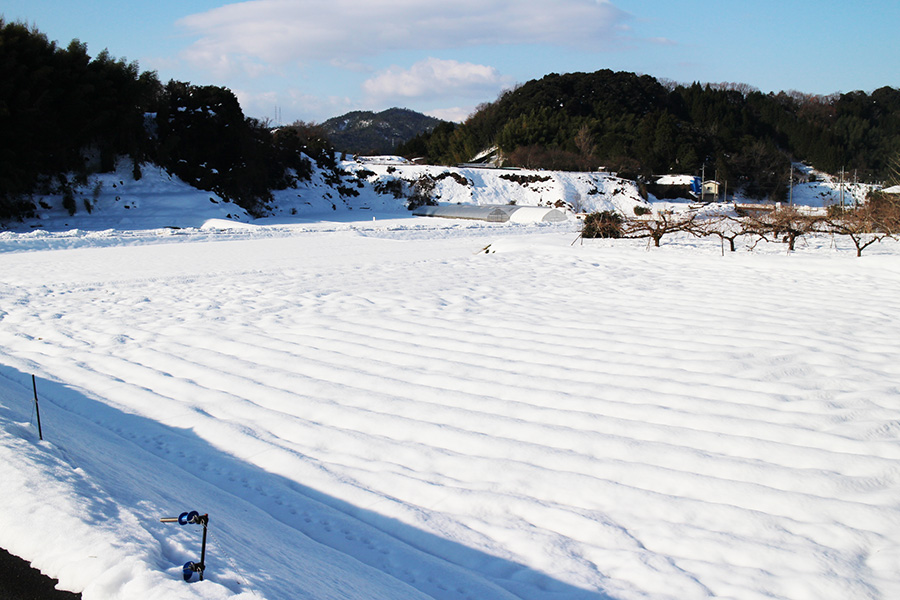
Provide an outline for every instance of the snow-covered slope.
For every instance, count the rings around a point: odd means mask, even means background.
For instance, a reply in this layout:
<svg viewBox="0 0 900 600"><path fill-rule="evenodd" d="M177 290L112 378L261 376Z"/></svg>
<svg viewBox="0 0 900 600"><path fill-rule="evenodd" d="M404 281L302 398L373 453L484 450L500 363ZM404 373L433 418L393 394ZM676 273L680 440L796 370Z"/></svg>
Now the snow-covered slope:
<svg viewBox="0 0 900 600"><path fill-rule="evenodd" d="M339 167L347 173L341 185L342 193L326 182L324 172L315 173L312 182L302 182L298 188L276 192L273 217L316 217L351 211L369 211L364 214L404 213L407 202L406 198L417 181L427 179L433 183L433 196L438 202L453 204L547 206L563 208L573 212L600 210L619 210L632 216L634 206L647 204L641 199L634 183L607 174L427 166L414 165L393 157L376 157L343 161ZM405 197L397 198L390 190L401 191Z"/></svg>
<svg viewBox="0 0 900 600"><path fill-rule="evenodd" d="M794 168L795 184L790 195L790 201L802 206L823 207L834 205L839 205L843 202L846 207L865 202L867 195L876 187L870 184L865 184L852 181L852 177L849 173L842 179L817 170L801 163L795 163Z"/></svg>
<svg viewBox="0 0 900 600"><path fill-rule="evenodd" d="M77 186L74 191L74 215L65 208L62 194L36 197L38 218L21 223L4 223L8 229L18 230L39 228L51 231L62 231L78 228L94 230L115 229L125 230L140 229L201 227L208 219L226 219L238 221L250 221L245 209L224 200L214 193L197 189L170 175L156 165L143 164L141 178L135 181L130 162L124 160L119 162L116 172L91 175L86 184Z"/></svg>
<svg viewBox="0 0 900 600"><path fill-rule="evenodd" d="M635 206L647 204L640 198L635 183L604 174L419 166L395 156L340 161L339 169L342 174L336 181L329 172L315 168L311 180L300 182L297 187L275 192L268 216L258 223L287 223L408 216L407 204L418 180L430 180L430 195L441 203L490 204L558 207L570 213L597 210L618 210L631 216ZM144 165L142 179L134 181L129 161L122 161L116 173L92 175L86 184L77 187L74 194L75 215L65 209L62 194L38 197L38 218L21 223L2 223L7 230L21 231L41 229L47 231L127 229L197 228L214 219L219 228L253 221L246 211L214 194L193 188L152 165Z"/></svg>

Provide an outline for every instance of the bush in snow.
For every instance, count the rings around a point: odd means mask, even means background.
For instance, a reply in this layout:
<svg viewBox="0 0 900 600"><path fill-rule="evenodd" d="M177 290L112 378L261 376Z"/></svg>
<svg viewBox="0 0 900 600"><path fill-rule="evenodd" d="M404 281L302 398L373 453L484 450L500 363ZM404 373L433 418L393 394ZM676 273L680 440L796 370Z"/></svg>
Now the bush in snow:
<svg viewBox="0 0 900 600"><path fill-rule="evenodd" d="M456 172L444 171L436 177L437 182L447 178L451 178L457 183L462 186L470 186L471 182L464 176Z"/></svg>
<svg viewBox="0 0 900 600"><path fill-rule="evenodd" d="M390 194L397 199L404 197L404 182L399 179L391 178L393 179L380 179L374 183L374 190L379 194Z"/></svg>
<svg viewBox="0 0 900 600"><path fill-rule="evenodd" d="M74 215L76 213L77 207L72 189L68 186L64 191L62 205L68 212L70 216Z"/></svg>
<svg viewBox="0 0 900 600"><path fill-rule="evenodd" d="M587 214L584 220L581 236L585 238L621 238L623 235L623 217L614 211L603 211Z"/></svg>
<svg viewBox="0 0 900 600"><path fill-rule="evenodd" d="M412 210L427 205L438 205L433 196L437 181L430 174L424 174L414 181L412 185L412 193L407 202L407 209Z"/></svg>

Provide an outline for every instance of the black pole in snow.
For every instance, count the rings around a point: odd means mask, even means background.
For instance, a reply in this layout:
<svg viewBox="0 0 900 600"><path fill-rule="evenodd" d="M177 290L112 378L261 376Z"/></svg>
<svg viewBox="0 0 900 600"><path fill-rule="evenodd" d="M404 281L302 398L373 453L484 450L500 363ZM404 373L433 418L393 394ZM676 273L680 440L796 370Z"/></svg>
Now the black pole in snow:
<svg viewBox="0 0 900 600"><path fill-rule="evenodd" d="M204 578L207 534L209 518L208 514L201 515L196 511L183 512L179 517L166 517L160 518L160 522L167 523L177 523L183 526L189 524L198 524L203 527L201 553L201 557L199 562L187 561L183 567L183 577L185 581L189 581L195 572L199 573L199 578L202 582Z"/></svg>
<svg viewBox="0 0 900 600"><path fill-rule="evenodd" d="M200 523L203 526L202 543L200 565L199 576L199 580L203 582L205 567L205 559L207 538L208 514L199 517Z"/></svg>
<svg viewBox="0 0 900 600"><path fill-rule="evenodd" d="M38 397L36 389L36 382L35 377L32 373L32 379L34 395L34 401L35 409L37 417L37 425L39 434L39 438L42 442L42 435L41 422L39 408Z"/></svg>

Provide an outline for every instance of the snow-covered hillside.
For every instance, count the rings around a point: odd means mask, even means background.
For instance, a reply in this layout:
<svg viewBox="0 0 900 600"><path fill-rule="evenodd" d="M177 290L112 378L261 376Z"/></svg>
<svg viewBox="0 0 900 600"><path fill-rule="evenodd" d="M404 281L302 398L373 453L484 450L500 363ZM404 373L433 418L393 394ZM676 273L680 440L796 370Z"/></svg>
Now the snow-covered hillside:
<svg viewBox="0 0 900 600"><path fill-rule="evenodd" d="M849 206L857 205L865 202L867 196L876 186L852 181L849 174L843 179L817 170L801 163L794 163L795 184L790 195L790 201L802 206L821 207L843 204Z"/></svg>
<svg viewBox="0 0 900 600"><path fill-rule="evenodd" d="M41 229L53 231L79 229L100 230L109 229L138 230L181 227L200 227L209 219L226 219L245 222L251 220L245 210L211 192L196 189L154 165L145 164L142 169L142 177L135 181L129 161L121 161L116 172L91 175L84 185L76 186L73 195L75 210L73 215L64 207L63 196L59 194L36 197L38 219L30 219L23 223L12 222L3 224L5 228L19 231Z"/></svg>
<svg viewBox="0 0 900 600"><path fill-rule="evenodd" d="M364 214L377 214L402 212L417 182L426 179L433 185L432 198L443 204L506 205L558 207L573 212L601 210L619 210L632 215L634 206L647 204L640 197L636 184L607 174L477 168L465 168L415 165L394 157L374 157L341 162L339 167L347 173L341 186L345 193L336 192L334 186L328 184L324 173L318 171L311 182L300 184L299 188L276 192L273 217L319 216L354 211L369 211Z"/></svg>
<svg viewBox="0 0 900 600"><path fill-rule="evenodd" d="M354 220L388 216L407 216L408 197L414 192L417 180L431 180L434 189L429 194L441 203L488 204L559 207L571 213L598 210L618 210L631 216L636 205L646 206L633 182L600 173L588 173L443 167L414 165L396 157L377 157L368 159L340 161L338 169L344 174L335 182L326 171L316 168L310 181L301 181L296 188L276 191L267 217L259 222L269 224L329 220ZM194 189L155 166L145 165L142 178L136 182L132 177L130 163L124 161L116 173L92 175L86 184L76 188L74 217L64 206L62 195L38 196L38 218L21 223L5 223L6 228L18 231L40 229L55 231L77 228L90 230L160 228L197 228L212 219L246 223L252 220L242 208L224 200L214 193Z"/></svg>
<svg viewBox="0 0 900 600"><path fill-rule="evenodd" d="M0 543L87 599L178 598L525 600L900 598L900 367L900 243L883 241L859 259L846 239L809 236L789 255L779 243L723 255L718 241L673 235L657 250L638 240L576 240L578 223L521 225L414 218L400 205L374 206L366 184L339 209L323 206L313 185L305 191L309 217L284 213L252 223L237 222L233 206L198 195L178 196L203 214L167 213L123 179L115 188L104 183L93 213L58 214L51 204L40 224L0 235ZM439 181L448 203L476 188L486 204L506 185L546 202L567 185L589 200L620 198L593 177L540 181L486 180L471 188L449 176ZM158 521L193 509L210 515L206 580L182 582L181 566L199 559L201 529ZM44 441L37 440L31 374L36 375ZM390 165L365 165L373 182ZM146 172L141 186L170 185ZM131 218L134 229L114 229L116 219Z"/></svg>

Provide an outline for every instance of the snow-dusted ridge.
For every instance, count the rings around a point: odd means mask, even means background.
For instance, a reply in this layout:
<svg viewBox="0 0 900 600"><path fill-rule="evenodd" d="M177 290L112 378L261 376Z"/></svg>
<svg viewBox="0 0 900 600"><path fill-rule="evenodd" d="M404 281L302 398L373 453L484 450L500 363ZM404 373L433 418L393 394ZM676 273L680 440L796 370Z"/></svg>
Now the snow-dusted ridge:
<svg viewBox="0 0 900 600"><path fill-rule="evenodd" d="M327 198L314 180L301 194L307 213L286 204L270 219L236 221L232 206L200 195L182 197L202 214L166 215L145 197L129 210L102 195L91 215L79 210L67 231L50 201L39 227L0 233L0 542L86 598L440 599L607 600L732 598L831 599L900 597L900 409L896 401L900 380L900 248L895 240L877 244L858 260L846 239L810 236L790 255L780 243L722 255L718 241L673 235L657 250L638 240L576 240L579 224L515 225L412 218L406 210L370 204L385 194ZM200 530L158 522L188 509L210 513L207 580L188 584L181 580L181 564L198 558ZM599 200L592 173L583 179L493 181L547 202L558 186L583 184L586 201ZM30 374L36 374L45 442L36 439ZM448 203L472 189L449 176L439 181ZM164 185L146 172L143 185ZM128 181L101 190L129 190Z"/></svg>

